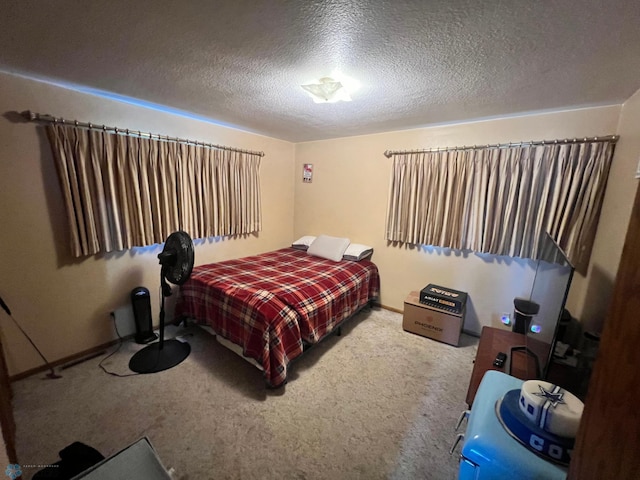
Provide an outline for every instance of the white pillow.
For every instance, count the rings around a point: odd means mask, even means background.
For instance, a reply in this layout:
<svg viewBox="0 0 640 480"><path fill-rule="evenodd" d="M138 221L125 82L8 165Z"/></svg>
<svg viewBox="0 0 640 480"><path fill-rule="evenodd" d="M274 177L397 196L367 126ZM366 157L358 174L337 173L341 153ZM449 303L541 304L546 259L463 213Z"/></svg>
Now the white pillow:
<svg viewBox="0 0 640 480"><path fill-rule="evenodd" d="M340 261L345 251L350 244L350 240L347 238L334 237L325 235L320 235L312 242L307 251L308 254L335 261Z"/></svg>
<svg viewBox="0 0 640 480"><path fill-rule="evenodd" d="M297 240L292 243L291 247L295 249L303 250L307 250L311 244L316 238L315 236L303 236Z"/></svg>
<svg viewBox="0 0 640 480"><path fill-rule="evenodd" d="M367 258L371 256L373 252L373 247L365 245L351 243L344 252L343 257L344 260L359 261L363 259Z"/></svg>

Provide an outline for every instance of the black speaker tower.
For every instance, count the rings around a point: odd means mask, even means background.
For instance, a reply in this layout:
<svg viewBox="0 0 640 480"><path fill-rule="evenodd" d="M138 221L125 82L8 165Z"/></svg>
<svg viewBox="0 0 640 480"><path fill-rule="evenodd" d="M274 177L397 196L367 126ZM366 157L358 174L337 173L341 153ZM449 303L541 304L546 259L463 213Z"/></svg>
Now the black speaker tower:
<svg viewBox="0 0 640 480"><path fill-rule="evenodd" d="M140 344L147 344L157 339L157 335L153 332L151 307L149 290L144 287L137 287L131 291L131 299L136 328L135 341Z"/></svg>

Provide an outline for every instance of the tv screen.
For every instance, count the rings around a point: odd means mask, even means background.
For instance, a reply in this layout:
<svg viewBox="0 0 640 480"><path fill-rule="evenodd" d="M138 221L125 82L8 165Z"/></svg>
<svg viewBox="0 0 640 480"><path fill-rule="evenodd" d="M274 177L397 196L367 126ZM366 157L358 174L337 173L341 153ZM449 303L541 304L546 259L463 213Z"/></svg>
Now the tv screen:
<svg viewBox="0 0 640 480"><path fill-rule="evenodd" d="M564 310L565 304L573 276L574 268L562 250L551 237L548 233L544 234L540 246L540 257L537 262L535 275L529 299L540 306L538 314L533 317L526 335L533 341L543 343L545 355L538 357L543 378L546 378L549 366L553 353L560 319Z"/></svg>

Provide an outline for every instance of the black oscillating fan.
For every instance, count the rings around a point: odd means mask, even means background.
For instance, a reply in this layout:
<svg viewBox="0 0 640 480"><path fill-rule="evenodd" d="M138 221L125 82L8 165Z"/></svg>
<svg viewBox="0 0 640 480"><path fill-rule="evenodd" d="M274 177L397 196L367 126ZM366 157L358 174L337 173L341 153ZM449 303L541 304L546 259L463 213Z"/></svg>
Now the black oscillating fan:
<svg viewBox="0 0 640 480"><path fill-rule="evenodd" d="M161 293L162 297L160 315L160 322L159 341L148 346L137 352L130 360L129 367L132 371L139 373L154 373L174 367L187 358L191 349L188 343L173 339L164 341L165 314L164 307L166 298L172 294L171 288L167 281L180 286L187 281L191 274L194 262L194 247L190 236L184 231L173 232L167 239L163 250L158 256L161 267Z"/></svg>

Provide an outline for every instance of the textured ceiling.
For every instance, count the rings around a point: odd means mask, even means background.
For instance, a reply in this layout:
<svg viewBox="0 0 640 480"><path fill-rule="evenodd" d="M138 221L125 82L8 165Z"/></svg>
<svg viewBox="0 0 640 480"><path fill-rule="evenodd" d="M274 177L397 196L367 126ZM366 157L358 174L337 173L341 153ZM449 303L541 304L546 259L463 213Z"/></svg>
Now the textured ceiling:
<svg viewBox="0 0 640 480"><path fill-rule="evenodd" d="M379 132L529 112L622 103L640 87L640 5L637 0L484 0L438 0L210 1L102 0L82 1L3 0L0 18L0 70L95 89L196 114L226 125L296 142ZM330 74L337 68L363 84L350 103L315 104L298 85Z"/></svg>

